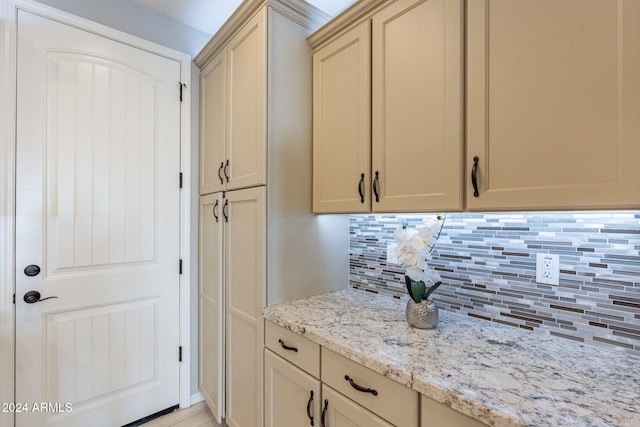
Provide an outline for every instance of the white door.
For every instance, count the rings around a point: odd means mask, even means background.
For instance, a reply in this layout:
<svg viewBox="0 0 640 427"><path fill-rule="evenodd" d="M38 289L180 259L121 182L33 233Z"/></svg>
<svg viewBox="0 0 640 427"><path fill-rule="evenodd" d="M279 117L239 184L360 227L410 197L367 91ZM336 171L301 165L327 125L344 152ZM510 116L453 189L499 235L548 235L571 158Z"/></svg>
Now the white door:
<svg viewBox="0 0 640 427"><path fill-rule="evenodd" d="M178 403L179 399L179 293L179 229L180 107L178 97L180 63L26 12L18 12L16 260L16 402L28 404L28 412L17 413L16 426L115 426L125 424ZM39 292L43 301L27 304L23 298L30 290ZM40 267L38 275L27 276L25 268L31 265ZM35 273L35 266L26 271Z"/></svg>

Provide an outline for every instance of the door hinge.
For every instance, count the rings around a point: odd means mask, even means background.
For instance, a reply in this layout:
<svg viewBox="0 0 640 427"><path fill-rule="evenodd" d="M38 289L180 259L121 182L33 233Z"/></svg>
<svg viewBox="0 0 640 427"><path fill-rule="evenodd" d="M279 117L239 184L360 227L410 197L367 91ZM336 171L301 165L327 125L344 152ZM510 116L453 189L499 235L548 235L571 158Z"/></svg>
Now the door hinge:
<svg viewBox="0 0 640 427"><path fill-rule="evenodd" d="M182 362L182 346L179 346L179 362Z"/></svg>
<svg viewBox="0 0 640 427"><path fill-rule="evenodd" d="M180 92L180 102L184 101L183 100L183 89L186 88L186 84L181 82L179 82Z"/></svg>
<svg viewBox="0 0 640 427"><path fill-rule="evenodd" d="M179 261L179 274L183 274L183 261L181 258Z"/></svg>
<svg viewBox="0 0 640 427"><path fill-rule="evenodd" d="M179 175L179 188L182 189L183 187L183 175L182 171Z"/></svg>
<svg viewBox="0 0 640 427"><path fill-rule="evenodd" d="M13 303L15 306L16 300L16 295L14 292L13 297Z"/></svg>

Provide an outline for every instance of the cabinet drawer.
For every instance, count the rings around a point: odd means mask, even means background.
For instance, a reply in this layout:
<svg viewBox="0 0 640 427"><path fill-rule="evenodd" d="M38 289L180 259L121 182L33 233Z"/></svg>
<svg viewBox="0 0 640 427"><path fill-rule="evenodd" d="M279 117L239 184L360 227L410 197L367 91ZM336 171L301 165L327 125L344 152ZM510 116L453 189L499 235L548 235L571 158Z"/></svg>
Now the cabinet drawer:
<svg viewBox="0 0 640 427"><path fill-rule="evenodd" d="M452 409L448 406L438 402L423 395L421 395L421 412L422 416L421 421L421 427L456 427L460 426L471 427L486 427L483 423L467 416Z"/></svg>
<svg viewBox="0 0 640 427"><path fill-rule="evenodd" d="M317 378L320 378L320 346L299 335L292 332L271 322L267 321L265 324L265 346L275 353Z"/></svg>
<svg viewBox="0 0 640 427"><path fill-rule="evenodd" d="M322 387L323 408L321 425L325 427L344 427L348 426L371 427L394 427L379 417L340 394L324 384Z"/></svg>
<svg viewBox="0 0 640 427"><path fill-rule="evenodd" d="M418 393L413 390L346 358L322 347L322 381L337 391L395 425L402 426L418 426ZM355 389L358 387L364 390L370 389L372 392Z"/></svg>

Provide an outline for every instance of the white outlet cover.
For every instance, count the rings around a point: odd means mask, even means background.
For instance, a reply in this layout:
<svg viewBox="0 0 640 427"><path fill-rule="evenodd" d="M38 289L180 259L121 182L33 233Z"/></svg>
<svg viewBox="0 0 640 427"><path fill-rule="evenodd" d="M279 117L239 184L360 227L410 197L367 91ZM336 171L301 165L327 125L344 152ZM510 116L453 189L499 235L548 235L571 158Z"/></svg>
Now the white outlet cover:
<svg viewBox="0 0 640 427"><path fill-rule="evenodd" d="M395 249L398 245L394 243L389 243L387 246L387 264L398 264L398 260L396 256L395 255Z"/></svg>
<svg viewBox="0 0 640 427"><path fill-rule="evenodd" d="M536 256L536 282L546 284L555 285L559 285L559 256L556 254L542 254L538 253Z"/></svg>

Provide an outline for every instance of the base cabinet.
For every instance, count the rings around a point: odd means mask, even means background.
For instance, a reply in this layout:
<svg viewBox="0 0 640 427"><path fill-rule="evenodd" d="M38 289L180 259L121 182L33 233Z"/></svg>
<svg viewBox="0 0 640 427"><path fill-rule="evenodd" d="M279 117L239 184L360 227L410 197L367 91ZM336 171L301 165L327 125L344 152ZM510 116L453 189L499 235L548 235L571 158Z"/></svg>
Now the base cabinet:
<svg viewBox="0 0 640 427"><path fill-rule="evenodd" d="M485 427L485 424L458 412L443 404L435 401L421 394L421 427Z"/></svg>
<svg viewBox="0 0 640 427"><path fill-rule="evenodd" d="M262 348L262 319L260 313L263 302L262 295L266 280L263 262L266 240L265 186L200 197L200 279L199 306L199 385L204 397L212 412L219 422L224 418L229 426L254 426L259 421L261 394L258 378L261 378L262 364L259 355Z"/></svg>
<svg viewBox="0 0 640 427"><path fill-rule="evenodd" d="M393 427L393 425L385 421L381 418L337 392L325 384L323 384L322 389L323 407L320 426L325 427L351 427L355 426L362 427Z"/></svg>
<svg viewBox="0 0 640 427"><path fill-rule="evenodd" d="M319 425L320 420L321 384L319 379L313 377L269 350L265 349L265 390L264 394L265 404L265 427L297 427L309 425L314 426Z"/></svg>

